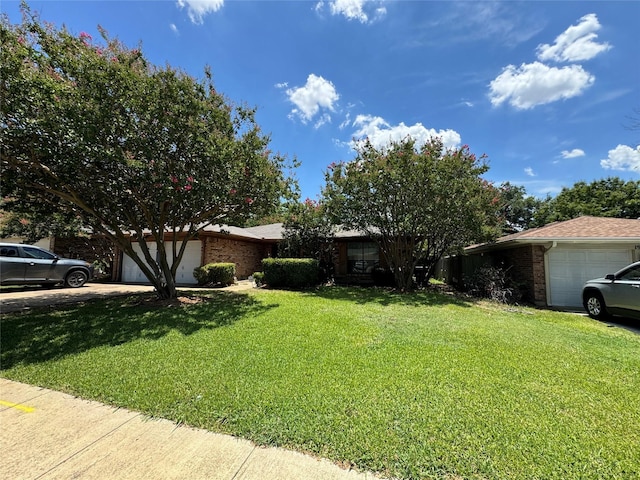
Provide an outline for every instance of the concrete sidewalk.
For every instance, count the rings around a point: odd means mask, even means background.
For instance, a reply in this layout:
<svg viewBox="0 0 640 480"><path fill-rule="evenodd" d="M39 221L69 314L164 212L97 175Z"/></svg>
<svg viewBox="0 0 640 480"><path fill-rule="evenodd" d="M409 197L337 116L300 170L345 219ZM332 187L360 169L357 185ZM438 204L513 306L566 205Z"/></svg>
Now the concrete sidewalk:
<svg viewBox="0 0 640 480"><path fill-rule="evenodd" d="M229 436L177 425L167 420L150 419L142 414L76 398L71 395L19 383L0 378L0 477L8 479L170 479L304 480L309 479L361 480L378 478L371 474L345 470L328 461L284 449L258 447L248 441Z"/></svg>

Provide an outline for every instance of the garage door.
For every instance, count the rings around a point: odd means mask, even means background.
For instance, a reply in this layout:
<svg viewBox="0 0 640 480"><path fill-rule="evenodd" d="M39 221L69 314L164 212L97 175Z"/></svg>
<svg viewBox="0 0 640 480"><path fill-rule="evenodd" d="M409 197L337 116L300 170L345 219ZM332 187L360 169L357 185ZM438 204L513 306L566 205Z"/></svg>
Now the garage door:
<svg viewBox="0 0 640 480"><path fill-rule="evenodd" d="M201 265L201 241L188 241L186 249L183 258L176 274L176 283L179 285L190 285L198 283L193 275L193 270ZM134 261L130 257L125 255L123 259L122 281L126 283L149 283L147 279ZM147 242L150 253L154 258L157 253L157 248L155 242ZM134 250L141 256L141 249L138 244L134 244ZM172 246L168 245L170 253L172 251Z"/></svg>
<svg viewBox="0 0 640 480"><path fill-rule="evenodd" d="M581 294L582 287L587 280L604 276L609 273L613 273L632 262L632 252L628 249L591 249L569 248L553 248L548 253L548 273L550 301L550 306L573 307L581 307L582 303Z"/></svg>

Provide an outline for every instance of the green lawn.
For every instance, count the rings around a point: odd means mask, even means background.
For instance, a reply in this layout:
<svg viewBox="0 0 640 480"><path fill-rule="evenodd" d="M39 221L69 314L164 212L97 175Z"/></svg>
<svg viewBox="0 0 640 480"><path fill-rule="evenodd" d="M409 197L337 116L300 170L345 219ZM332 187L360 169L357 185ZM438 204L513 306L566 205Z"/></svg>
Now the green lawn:
<svg viewBox="0 0 640 480"><path fill-rule="evenodd" d="M396 294L372 289L328 288L306 293L260 290L243 293L212 292L203 302L161 308L134 297L3 317L1 331L1 376L66 392L193 425L248 438L258 443L283 446L317 454L354 467L403 478L478 479L625 479L640 478L640 336L576 315L466 301L435 293Z"/></svg>

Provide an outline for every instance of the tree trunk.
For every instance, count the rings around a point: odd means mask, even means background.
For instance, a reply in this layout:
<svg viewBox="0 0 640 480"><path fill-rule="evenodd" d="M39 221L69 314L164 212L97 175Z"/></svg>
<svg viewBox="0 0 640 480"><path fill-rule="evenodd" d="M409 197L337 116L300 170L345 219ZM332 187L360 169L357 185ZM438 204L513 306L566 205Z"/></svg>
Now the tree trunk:
<svg viewBox="0 0 640 480"><path fill-rule="evenodd" d="M404 293L411 290L413 286L413 269L409 268L405 265L396 265L393 269L394 277L397 289Z"/></svg>

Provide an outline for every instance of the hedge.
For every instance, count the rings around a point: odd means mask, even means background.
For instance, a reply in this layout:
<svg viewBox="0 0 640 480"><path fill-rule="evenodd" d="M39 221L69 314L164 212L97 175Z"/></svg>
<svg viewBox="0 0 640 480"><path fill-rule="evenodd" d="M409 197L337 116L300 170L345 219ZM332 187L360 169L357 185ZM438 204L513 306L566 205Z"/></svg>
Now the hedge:
<svg viewBox="0 0 640 480"><path fill-rule="evenodd" d="M319 284L319 268L318 261L314 259L304 258L266 258L262 262L264 277L264 283L272 288L285 288L298 289L313 286Z"/></svg>
<svg viewBox="0 0 640 480"><path fill-rule="evenodd" d="M194 269L194 276L198 282L198 285L218 285L225 286L232 285L235 281L235 263L210 263Z"/></svg>

